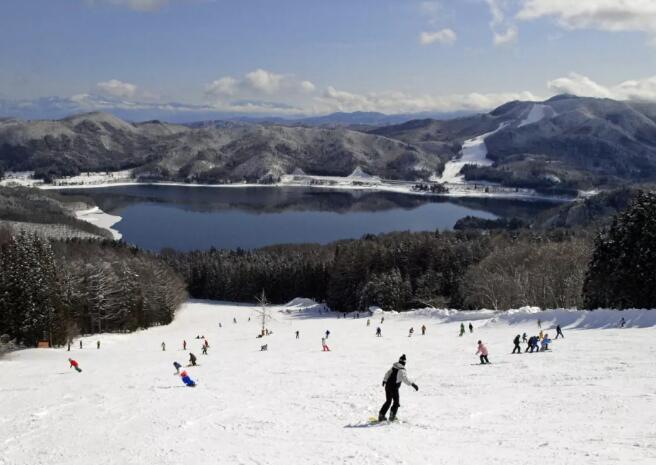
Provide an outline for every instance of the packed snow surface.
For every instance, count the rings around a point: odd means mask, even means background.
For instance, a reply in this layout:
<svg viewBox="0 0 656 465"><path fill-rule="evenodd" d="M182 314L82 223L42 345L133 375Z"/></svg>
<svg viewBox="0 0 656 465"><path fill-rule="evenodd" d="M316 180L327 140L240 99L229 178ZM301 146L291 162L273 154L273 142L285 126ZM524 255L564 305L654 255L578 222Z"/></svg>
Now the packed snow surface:
<svg viewBox="0 0 656 465"><path fill-rule="evenodd" d="M75 214L78 219L91 223L101 228L109 231L112 235L114 240L119 240L122 238L122 234L111 227L123 219L120 216L112 215L106 213L98 207L94 207L90 209L77 211Z"/></svg>
<svg viewBox="0 0 656 465"><path fill-rule="evenodd" d="M339 319L311 301L298 299L285 306L272 308L271 335L258 340L259 321L252 306L192 301L183 306L172 324L130 334L104 334L82 338L84 348L58 349L32 349L11 353L0 360L0 465L207 464L481 464L540 463L559 464L656 464L656 364L654 360L656 311L540 312L532 307L504 313L424 309L409 313L377 313L367 328L366 317ZM408 375L419 385L419 392L403 385L398 423L367 426L384 400L382 376L401 354L406 354ZM511 355L513 337L520 333L537 334L537 318L553 339L557 321L562 324L566 339L554 340L551 352ZM187 363L189 353L182 350L183 338L198 357L199 366L186 369L199 386L188 389L174 373L173 362ZM479 367L475 351L478 338L488 345L492 365ZM457 336L461 321L474 324L474 333ZM204 335L210 344L209 355L202 355L197 335ZM330 352L322 352L320 339L328 328ZM77 359L83 371L78 373L68 367L67 357ZM421 336L421 324L427 325L427 335ZM373 336L379 325L384 337ZM627 328L617 327L624 316ZM415 328L415 336L408 337L409 327Z"/></svg>
<svg viewBox="0 0 656 465"><path fill-rule="evenodd" d="M503 123L495 130L464 141L461 152L460 157L446 163L441 177L439 181L443 183L449 183L460 184L464 183L464 175L460 174L463 167L468 164L483 166L489 166L493 164L493 161L487 158L487 147L485 143L486 138L504 128L507 124Z"/></svg>

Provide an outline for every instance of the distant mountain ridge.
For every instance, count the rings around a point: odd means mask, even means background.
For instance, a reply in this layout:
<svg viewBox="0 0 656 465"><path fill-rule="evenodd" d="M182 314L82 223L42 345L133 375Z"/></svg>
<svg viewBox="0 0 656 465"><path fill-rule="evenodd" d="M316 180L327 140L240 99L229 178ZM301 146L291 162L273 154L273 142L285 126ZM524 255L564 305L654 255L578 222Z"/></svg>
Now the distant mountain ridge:
<svg viewBox="0 0 656 465"><path fill-rule="evenodd" d="M183 125L153 121L130 123L110 114L97 112L73 116L58 120L24 121L12 118L0 119L0 162L5 170L37 170L44 174L70 174L80 170L108 170L134 168L139 175L153 179L212 182L235 181L270 181L299 169L308 174L347 176L359 166L367 174L384 178L422 180L441 173L445 162L458 156L464 141L495 131L484 140L492 166L465 166L462 172L467 180L493 182L512 187L525 187L554 191L608 187L656 180L656 105L561 95L542 102L511 101L487 113L442 120L428 118L405 121L398 124L382 124L394 117L377 113L339 113L311 120L312 125L295 122L212 121ZM365 121L378 121L377 127L366 126Z"/></svg>

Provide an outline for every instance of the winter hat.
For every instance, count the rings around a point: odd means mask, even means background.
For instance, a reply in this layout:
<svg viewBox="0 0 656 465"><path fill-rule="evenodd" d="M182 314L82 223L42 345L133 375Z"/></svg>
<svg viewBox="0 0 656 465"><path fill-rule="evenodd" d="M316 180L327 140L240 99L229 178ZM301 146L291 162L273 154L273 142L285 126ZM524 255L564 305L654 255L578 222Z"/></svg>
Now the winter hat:
<svg viewBox="0 0 656 465"><path fill-rule="evenodd" d="M404 354L403 353L399 360L399 364L400 363L403 365L407 364L406 363L406 355Z"/></svg>

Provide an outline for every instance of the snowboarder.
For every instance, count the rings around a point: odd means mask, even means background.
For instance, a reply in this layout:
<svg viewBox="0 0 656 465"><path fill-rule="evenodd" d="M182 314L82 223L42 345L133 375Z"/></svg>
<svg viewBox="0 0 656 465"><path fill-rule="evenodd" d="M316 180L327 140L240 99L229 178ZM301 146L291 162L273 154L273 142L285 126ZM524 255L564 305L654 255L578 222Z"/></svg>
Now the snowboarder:
<svg viewBox="0 0 656 465"><path fill-rule="evenodd" d="M556 329L557 333L555 339L558 339L558 337L563 337L564 339L564 335L560 326L561 325L557 325Z"/></svg>
<svg viewBox="0 0 656 465"><path fill-rule="evenodd" d="M165 351L166 349L166 347L165 342L163 342L161 343L162 351Z"/></svg>
<svg viewBox="0 0 656 465"><path fill-rule="evenodd" d="M464 323L461 323L460 328L460 332L459 336L461 337L463 336L465 332L465 328Z"/></svg>
<svg viewBox="0 0 656 465"><path fill-rule="evenodd" d="M295 333L296 339L299 339L300 335L300 331L298 330L297 329Z"/></svg>
<svg viewBox="0 0 656 465"><path fill-rule="evenodd" d="M393 364L391 368L385 373L382 385L385 389L386 399L379 412L378 421L385 421L387 412L391 405L389 421L394 421L399 407L399 389L402 383L412 386L417 392L419 388L416 383L408 379L405 367L406 363L406 357L404 353L399 359L399 361Z"/></svg>
<svg viewBox="0 0 656 465"><path fill-rule="evenodd" d="M196 360L197 360L196 356L192 353L190 353L189 362L190 362L190 366L196 366Z"/></svg>
<svg viewBox="0 0 656 465"><path fill-rule="evenodd" d="M376 336L378 337L382 337L382 331L380 327L377 327L376 332Z"/></svg>
<svg viewBox="0 0 656 465"><path fill-rule="evenodd" d="M70 362L70 367L68 368L74 368L78 373L82 371L77 361L73 359L69 358L68 357L69 364Z"/></svg>
<svg viewBox="0 0 656 465"><path fill-rule="evenodd" d="M99 340L97 342L97 349L100 349L100 344L101 344Z"/></svg>
<svg viewBox="0 0 656 465"><path fill-rule="evenodd" d="M412 337L412 336L414 333L414 329L412 326L409 330L409 332L408 337Z"/></svg>
<svg viewBox="0 0 656 465"><path fill-rule="evenodd" d="M623 316L620 321L620 327L623 328L625 327L625 319Z"/></svg>
<svg viewBox="0 0 656 465"><path fill-rule="evenodd" d="M174 360L173 365L176 370L176 374L179 374L179 371L181 367L181 364Z"/></svg>
<svg viewBox="0 0 656 465"><path fill-rule="evenodd" d="M527 335L525 331L522 336L522 342L527 342Z"/></svg>
<svg viewBox="0 0 656 465"><path fill-rule="evenodd" d="M326 330L325 335L325 339L328 339L330 334L330 331L328 330Z"/></svg>
<svg viewBox="0 0 656 465"><path fill-rule="evenodd" d="M326 342L326 338L322 338L322 349L325 353L325 351L330 351L330 349L327 345Z"/></svg>
<svg viewBox="0 0 656 465"><path fill-rule="evenodd" d="M186 340L183 340L183 351L186 351L187 345L187 344Z"/></svg>
<svg viewBox="0 0 656 465"><path fill-rule="evenodd" d="M470 333L473 333L473 329L474 329L473 325L470 321L469 325L469 329Z"/></svg>
<svg viewBox="0 0 656 465"><path fill-rule="evenodd" d="M520 336L521 335L517 334L513 341L514 345L514 350L513 348L512 354L518 353L520 354L522 353L520 345Z"/></svg>
<svg viewBox="0 0 656 465"><path fill-rule="evenodd" d="M195 387L196 383L191 379L185 369L180 374L180 376L182 380L187 387Z"/></svg>
<svg viewBox="0 0 656 465"><path fill-rule="evenodd" d="M490 363L488 357L488 351L486 347L482 342L483 341L479 340L476 355L480 355L480 364L488 364Z"/></svg>
<svg viewBox="0 0 656 465"><path fill-rule="evenodd" d="M425 336L426 330L426 326L424 325L423 324L421 328L422 334L422 336Z"/></svg>

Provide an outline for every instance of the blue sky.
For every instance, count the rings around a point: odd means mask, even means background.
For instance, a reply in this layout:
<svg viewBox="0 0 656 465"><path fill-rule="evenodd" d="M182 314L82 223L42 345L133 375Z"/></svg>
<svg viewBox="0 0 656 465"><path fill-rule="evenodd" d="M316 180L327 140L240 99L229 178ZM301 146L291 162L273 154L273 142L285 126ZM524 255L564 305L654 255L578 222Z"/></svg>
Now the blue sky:
<svg viewBox="0 0 656 465"><path fill-rule="evenodd" d="M584 95L649 99L656 96L656 1L642 0L448 0L428 1L396 0L3 0L0 9L0 97L7 99L31 99L48 96L70 97L91 94L138 102L176 102L249 112L276 110L282 113L323 113L331 111L376 110L388 113L490 108L511 98L541 98L565 91Z"/></svg>

